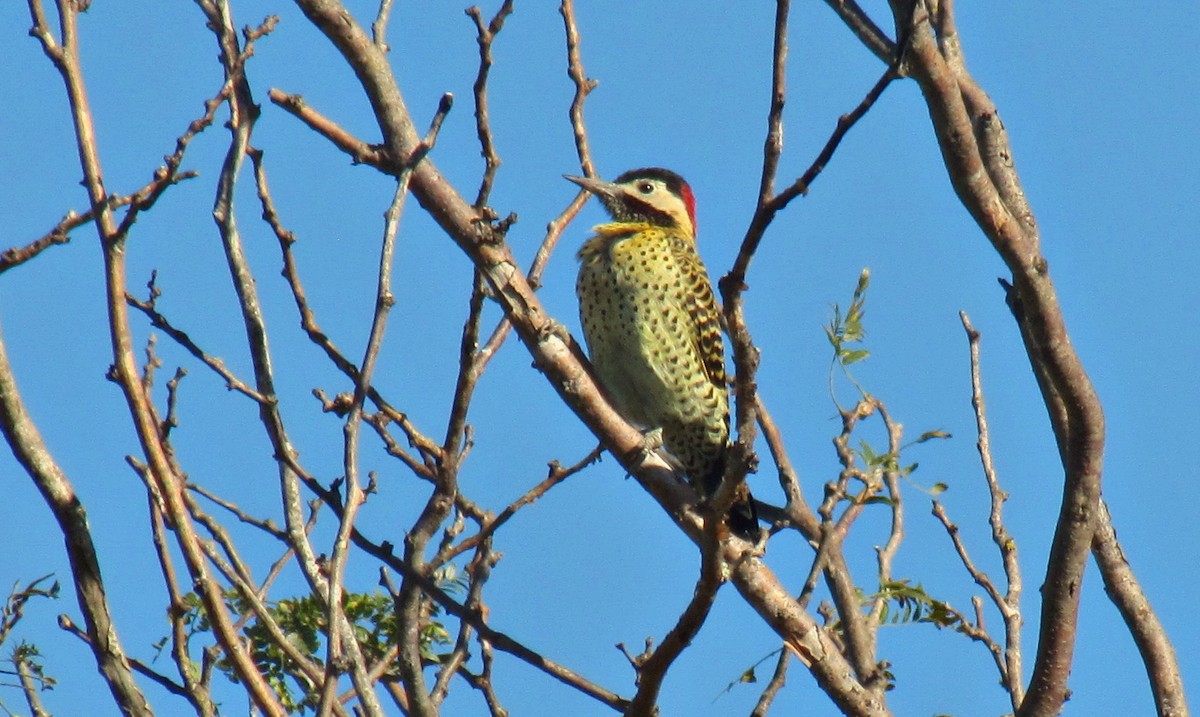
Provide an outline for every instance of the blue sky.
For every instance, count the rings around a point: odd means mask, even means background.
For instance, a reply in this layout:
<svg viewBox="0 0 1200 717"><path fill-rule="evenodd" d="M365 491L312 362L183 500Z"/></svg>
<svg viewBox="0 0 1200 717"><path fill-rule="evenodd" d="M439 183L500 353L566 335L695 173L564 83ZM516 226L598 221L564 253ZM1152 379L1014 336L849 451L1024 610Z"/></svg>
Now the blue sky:
<svg viewBox="0 0 1200 717"><path fill-rule="evenodd" d="M1197 322L1200 224L1200 133L1196 128L1200 6L1174 0L1150 4L958 3L968 66L1001 110L1075 345L1104 400L1108 426L1105 492L1127 555L1176 644L1188 684L1200 681L1200 631L1193 616L1197 579L1190 447L1200 431ZM995 573L970 405L967 346L957 313L965 310L980 331L995 455L1024 569L1027 663L1033 663L1041 576L1060 493L1060 470L1043 408L996 278L1006 271L951 192L915 82L898 82L851 133L808 197L797 200L772 226L748 276L747 317L764 356L759 381L812 501L837 471L825 325L833 303L845 304L863 266L873 271L866 318L871 357L855 373L914 436L939 428L955 437L909 449L916 485L949 484L944 500L978 563ZM585 66L599 84L586 107L593 157L605 177L635 166L664 165L685 175L697 195L701 251L714 278L728 269L754 206L769 89L772 5L664 2L620 9L594 2L578 9ZM665 634L692 593L697 552L610 458L561 485L502 529L496 546L505 554L486 590L493 625L618 692L632 694L632 671L613 645ZM116 387L102 380L110 359L103 327L100 257L93 230L85 228L69 243L0 278L0 324L27 403L89 510L125 647L145 659L165 632L165 598L148 544L144 491L122 458L137 448ZM378 139L366 100L330 45L285 1L250 0L233 7L239 26L279 13L280 27L260 43L248 71L264 113L255 132L285 224L297 232L306 286L326 330L352 355L360 354L369 324L381 216L393 191L387 179L347 158L265 99L268 87L295 93L369 142ZM83 54L109 191L126 192L142 185L221 81L214 41L192 3L96 4L81 20ZM566 112L570 98L560 17L551 3L519 3L496 44L490 99L501 168L491 205L521 218L508 236L519 260L530 261L547 224L575 195L561 174L578 172ZM0 76L0 207L6 248L42 236L66 211L86 209L62 86L28 29L23 3L0 4L6 69ZM243 376L250 375L238 317L208 208L227 136L218 125L196 140L185 164L203 175L172 190L137 225L130 246L130 288L136 293L157 268L164 312ZM471 273L460 251L411 203L404 218L397 267L397 302L380 368L379 387L432 435L443 432ZM468 496L497 511L543 477L547 460L576 461L594 444L513 340L488 368L471 413L477 442L461 481ZM420 127L447 90L458 96L431 158L463 193L473 197L481 170L469 100L476 62L473 26L456 4L398 2L390 32L397 77ZM160 336L164 380L177 364L186 366L176 443L188 475L265 516L277 507L277 484L254 409ZM793 7L782 179L797 176L883 70L821 2ZM330 479L339 474L341 427L308 394L347 388L298 331L274 239L260 222L248 175L239 196L241 220L273 333L285 414L309 468ZM984 649L926 626L885 627L881 650L900 682L889 698L897 715L1000 714L1007 705ZM663 714L746 715L759 691L752 685L717 694L778 643L731 589L724 589L706 629L680 660L663 690ZM1086 579L1069 715L1150 715L1154 710L1134 646L1092 569ZM0 522L0 553L0 586L68 570L52 518L7 451L0 463L6 501ZM907 540L894 570L964 610L976 592L915 485L908 488ZM20 636L37 641L61 686L45 699L58 714L80 713L102 687L88 656L53 624L57 612L78 613L69 599L31 606ZM501 699L514 716L611 713L513 659L501 658L496 669ZM418 489L400 467L371 445L363 467L379 471L384 489L363 514L362 526L383 536L411 522ZM577 334L573 252L602 211L593 202L568 230L545 276L542 301ZM775 710L780 714L837 714L796 665ZM810 555L791 538L772 542L767 558L789 586L802 582ZM882 523L867 519L851 544L866 584ZM446 714L480 714L479 698L460 685ZM777 503L778 489L766 462L751 484L760 498ZM351 565L359 590L374 588L376 566L359 557ZM179 704L150 689L160 714L181 712ZM367 22L375 5L357 1L350 7ZM276 548L258 543L263 566Z"/></svg>

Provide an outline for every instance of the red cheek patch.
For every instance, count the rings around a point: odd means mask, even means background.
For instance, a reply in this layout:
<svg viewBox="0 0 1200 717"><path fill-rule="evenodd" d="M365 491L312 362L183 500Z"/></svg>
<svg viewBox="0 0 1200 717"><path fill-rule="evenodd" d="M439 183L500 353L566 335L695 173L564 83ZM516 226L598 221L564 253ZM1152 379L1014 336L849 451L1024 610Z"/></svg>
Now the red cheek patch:
<svg viewBox="0 0 1200 717"><path fill-rule="evenodd" d="M679 194L685 205L689 218L692 223L694 233L698 232L698 228L695 216L695 200L694 195L688 184L682 183L679 190Z"/></svg>

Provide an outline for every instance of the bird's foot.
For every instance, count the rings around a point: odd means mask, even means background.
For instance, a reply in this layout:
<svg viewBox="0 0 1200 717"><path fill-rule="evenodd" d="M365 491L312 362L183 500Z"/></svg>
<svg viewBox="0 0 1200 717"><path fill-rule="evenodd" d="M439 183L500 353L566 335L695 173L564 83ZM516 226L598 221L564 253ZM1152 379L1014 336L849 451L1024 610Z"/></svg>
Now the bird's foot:
<svg viewBox="0 0 1200 717"><path fill-rule="evenodd" d="M662 427L659 427L645 432L638 446L631 450L626 457L626 462L632 465L636 465L640 464L656 453L664 444Z"/></svg>
<svg viewBox="0 0 1200 717"><path fill-rule="evenodd" d="M647 453L651 453L662 447L664 443L663 434L663 429L660 427L648 431L643 434L642 446Z"/></svg>
<svg viewBox="0 0 1200 717"><path fill-rule="evenodd" d="M565 344L569 346L571 342L571 336L569 331L565 325L558 321L550 318L540 329L538 335L538 343L544 343L552 337L557 338Z"/></svg>

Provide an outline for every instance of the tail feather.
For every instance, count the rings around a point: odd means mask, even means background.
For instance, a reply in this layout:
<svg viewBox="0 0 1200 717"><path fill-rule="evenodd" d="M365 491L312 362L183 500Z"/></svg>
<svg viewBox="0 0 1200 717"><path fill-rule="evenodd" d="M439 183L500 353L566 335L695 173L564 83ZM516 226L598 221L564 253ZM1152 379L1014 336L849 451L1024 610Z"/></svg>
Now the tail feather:
<svg viewBox="0 0 1200 717"><path fill-rule="evenodd" d="M738 497L731 506L727 519L727 524L733 533L746 540L757 543L762 534L753 498L747 486L742 486ZM696 485L705 497L710 497L717 492L724 477L726 463L724 452L721 458Z"/></svg>
<svg viewBox="0 0 1200 717"><path fill-rule="evenodd" d="M744 499L737 501L732 505L728 518L728 524L731 532L751 542L757 543L761 536L761 530L753 498L747 489Z"/></svg>

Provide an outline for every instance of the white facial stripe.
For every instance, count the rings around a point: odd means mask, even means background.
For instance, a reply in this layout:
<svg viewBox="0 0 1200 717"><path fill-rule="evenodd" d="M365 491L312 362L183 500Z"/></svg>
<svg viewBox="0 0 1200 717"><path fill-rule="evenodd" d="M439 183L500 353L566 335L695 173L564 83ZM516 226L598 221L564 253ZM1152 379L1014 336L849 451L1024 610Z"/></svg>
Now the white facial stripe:
<svg viewBox="0 0 1200 717"><path fill-rule="evenodd" d="M694 231L686 206L682 199L671 192L663 180L643 178L632 180L624 185L629 195L636 201L646 205L660 213L671 217L681 227Z"/></svg>

